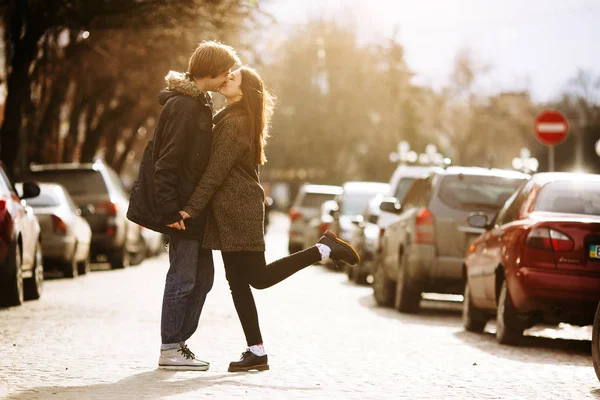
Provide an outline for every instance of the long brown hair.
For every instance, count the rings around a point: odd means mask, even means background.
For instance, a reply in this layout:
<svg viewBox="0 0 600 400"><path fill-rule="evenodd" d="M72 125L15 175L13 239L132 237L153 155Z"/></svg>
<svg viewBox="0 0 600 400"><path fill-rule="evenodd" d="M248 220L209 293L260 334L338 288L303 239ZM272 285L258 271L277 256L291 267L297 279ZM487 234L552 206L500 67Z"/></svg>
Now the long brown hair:
<svg viewBox="0 0 600 400"><path fill-rule="evenodd" d="M244 65L240 70L242 79L240 88L242 93L241 105L247 115L248 121L247 133L255 151L256 159L257 164L264 164L267 160L264 151L269 134L271 118L273 111L275 97L267 87L257 71Z"/></svg>

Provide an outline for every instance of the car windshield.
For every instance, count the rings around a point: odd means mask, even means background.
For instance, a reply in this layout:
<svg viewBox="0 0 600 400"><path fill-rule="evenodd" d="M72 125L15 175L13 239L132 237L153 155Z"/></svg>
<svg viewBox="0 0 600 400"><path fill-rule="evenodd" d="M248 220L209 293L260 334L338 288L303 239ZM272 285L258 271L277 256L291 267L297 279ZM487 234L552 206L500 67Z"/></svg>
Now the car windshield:
<svg viewBox="0 0 600 400"><path fill-rule="evenodd" d="M578 182L564 181L562 182L554 182L546 184L540 191L537 197L534 209L540 211L588 215L600 215L600 182Z"/></svg>
<svg viewBox="0 0 600 400"><path fill-rule="evenodd" d="M45 171L34 171L31 175L34 179L44 182L51 182L58 183L64 186L71 196L84 195L106 194L108 191L100 172L95 170L47 170Z"/></svg>
<svg viewBox="0 0 600 400"><path fill-rule="evenodd" d="M335 194L315 193L306 192L303 197L302 201L300 205L301 207L312 208L320 208L325 201L332 200L335 198Z"/></svg>
<svg viewBox="0 0 600 400"><path fill-rule="evenodd" d="M451 208L463 210L475 210L483 208L493 210L498 210L515 191L521 183L523 179L511 179L502 177L473 175L450 175L443 178L439 191L439 197L441 201Z"/></svg>
<svg viewBox="0 0 600 400"><path fill-rule="evenodd" d="M27 204L35 208L50 207L55 207L60 206L61 202L61 198L59 194L56 190L52 189L47 189L40 192L39 196L32 198L27 199Z"/></svg>
<svg viewBox="0 0 600 400"><path fill-rule="evenodd" d="M394 197L401 203L403 200L410 187L414 181L416 179L412 178L402 178L398 183L398 184Z"/></svg>

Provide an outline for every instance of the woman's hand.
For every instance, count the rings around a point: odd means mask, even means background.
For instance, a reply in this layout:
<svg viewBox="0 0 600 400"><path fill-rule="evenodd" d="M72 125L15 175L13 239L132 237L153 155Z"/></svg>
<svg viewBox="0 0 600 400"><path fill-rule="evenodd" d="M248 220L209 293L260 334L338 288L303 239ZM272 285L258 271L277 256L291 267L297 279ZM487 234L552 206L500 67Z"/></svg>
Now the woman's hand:
<svg viewBox="0 0 600 400"><path fill-rule="evenodd" d="M191 216L186 212L182 210L183 211L179 211L180 215L182 216L184 220L189 219L191 219Z"/></svg>

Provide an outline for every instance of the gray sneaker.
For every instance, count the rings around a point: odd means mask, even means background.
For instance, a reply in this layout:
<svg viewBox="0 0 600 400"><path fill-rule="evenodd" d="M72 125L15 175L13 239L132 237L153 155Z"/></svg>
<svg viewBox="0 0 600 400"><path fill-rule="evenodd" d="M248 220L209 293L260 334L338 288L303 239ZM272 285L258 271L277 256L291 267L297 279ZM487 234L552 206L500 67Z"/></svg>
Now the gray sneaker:
<svg viewBox="0 0 600 400"><path fill-rule="evenodd" d="M159 363L159 369L185 371L207 371L210 365L209 363L198 359L195 356L185 344L182 344L179 349L161 350L158 365Z"/></svg>

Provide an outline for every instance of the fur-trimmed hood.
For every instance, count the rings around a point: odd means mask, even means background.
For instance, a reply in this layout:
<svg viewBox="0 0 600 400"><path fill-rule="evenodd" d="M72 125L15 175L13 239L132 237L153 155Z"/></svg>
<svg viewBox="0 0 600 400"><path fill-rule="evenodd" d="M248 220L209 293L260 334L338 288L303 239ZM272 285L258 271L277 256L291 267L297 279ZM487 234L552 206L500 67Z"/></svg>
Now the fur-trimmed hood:
<svg viewBox="0 0 600 400"><path fill-rule="evenodd" d="M188 74L175 71L170 71L165 77L166 88L159 93L159 104L164 105L168 99L177 95L184 95L196 98L199 98L207 103L210 103L210 96L201 91L195 83L189 78Z"/></svg>

